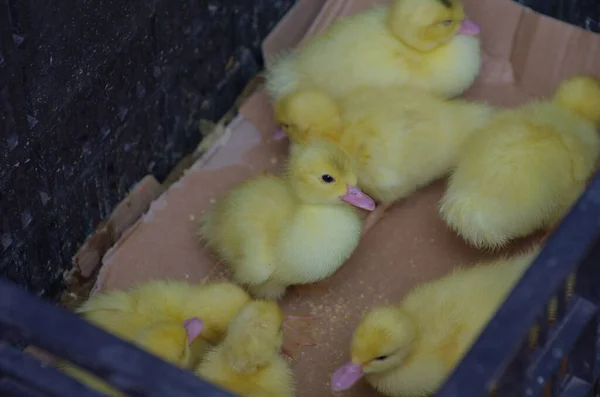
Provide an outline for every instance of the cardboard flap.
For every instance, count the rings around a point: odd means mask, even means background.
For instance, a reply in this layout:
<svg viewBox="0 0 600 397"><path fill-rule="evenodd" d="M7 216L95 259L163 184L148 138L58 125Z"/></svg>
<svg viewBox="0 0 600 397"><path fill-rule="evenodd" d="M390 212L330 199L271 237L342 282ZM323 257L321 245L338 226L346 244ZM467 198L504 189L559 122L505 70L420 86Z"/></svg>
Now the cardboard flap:
<svg viewBox="0 0 600 397"><path fill-rule="evenodd" d="M557 85L563 79L576 74L588 74L600 78L600 35L531 11L527 9L520 20L518 31L511 56L514 72L522 89L534 95L546 96L551 95Z"/></svg>
<svg viewBox="0 0 600 397"><path fill-rule="evenodd" d="M512 51L513 44L517 38L517 32L523 13L528 10L515 2L508 0L463 0L465 7L465 11L469 18L481 26L481 42L486 55L497 60L508 60Z"/></svg>

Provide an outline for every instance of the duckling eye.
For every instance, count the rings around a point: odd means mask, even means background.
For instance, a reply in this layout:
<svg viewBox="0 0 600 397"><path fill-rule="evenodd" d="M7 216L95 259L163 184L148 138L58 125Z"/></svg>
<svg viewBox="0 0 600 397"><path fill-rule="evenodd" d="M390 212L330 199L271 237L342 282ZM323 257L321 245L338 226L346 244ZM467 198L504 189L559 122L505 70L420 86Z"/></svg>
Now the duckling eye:
<svg viewBox="0 0 600 397"><path fill-rule="evenodd" d="M283 129L289 129L290 127L290 125L288 124L280 124L280 127Z"/></svg>
<svg viewBox="0 0 600 397"><path fill-rule="evenodd" d="M335 182L335 178L328 174L323 174L321 178L323 182L328 183L330 183Z"/></svg>
<svg viewBox="0 0 600 397"><path fill-rule="evenodd" d="M440 22L440 25L445 26L450 26L453 22L454 21L450 19L448 20L444 20Z"/></svg>
<svg viewBox="0 0 600 397"><path fill-rule="evenodd" d="M375 360L382 361L388 358L388 356L386 355L382 355L384 356L379 356L375 358Z"/></svg>

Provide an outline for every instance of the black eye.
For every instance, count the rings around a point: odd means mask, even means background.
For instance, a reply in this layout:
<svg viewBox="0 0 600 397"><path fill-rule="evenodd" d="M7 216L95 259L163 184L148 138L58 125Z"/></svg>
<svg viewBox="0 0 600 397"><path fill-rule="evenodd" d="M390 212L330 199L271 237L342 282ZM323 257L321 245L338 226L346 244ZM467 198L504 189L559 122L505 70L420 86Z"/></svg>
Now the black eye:
<svg viewBox="0 0 600 397"><path fill-rule="evenodd" d="M290 125L288 124L280 124L280 127L284 129L289 129Z"/></svg>
<svg viewBox="0 0 600 397"><path fill-rule="evenodd" d="M380 361L387 359L389 357L386 355L382 356L379 356L374 359Z"/></svg>
<svg viewBox="0 0 600 397"><path fill-rule="evenodd" d="M335 178L328 174L323 174L321 178L323 182L328 183L330 183L335 182Z"/></svg>

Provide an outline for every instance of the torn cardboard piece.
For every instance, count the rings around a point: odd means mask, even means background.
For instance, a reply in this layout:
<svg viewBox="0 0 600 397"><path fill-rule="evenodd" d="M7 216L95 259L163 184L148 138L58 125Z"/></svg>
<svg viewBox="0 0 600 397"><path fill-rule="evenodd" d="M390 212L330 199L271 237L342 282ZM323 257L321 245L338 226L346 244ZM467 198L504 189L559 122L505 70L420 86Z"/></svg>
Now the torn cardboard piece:
<svg viewBox="0 0 600 397"><path fill-rule="evenodd" d="M317 346L302 348L294 364L299 397L330 397L329 376L347 358L351 334L363 310L399 299L414 285L441 275L458 265L489 257L467 246L438 218L436 207L445 183L439 181L394 206L383 220L365 237L352 257L333 277L316 285L291 289L281 304L287 312L322 315L314 329ZM210 203L239 182L262 172L280 170L287 153L286 142L272 141L271 134L275 127L266 94L259 90L249 98L209 155L200 160L176 183L153 204L150 210L106 256L96 286L97 290L124 289L137 282L155 278L172 278L195 282L226 277L223 268L195 239L198 217ZM599 36L534 13L508 0L466 0L468 16L481 25L484 55L483 74L467 94L468 98L486 100L498 106L514 106L536 96L547 96L561 79L575 73L591 73L600 78ZM346 15L381 1L328 0L312 24L305 23L316 10L306 4L319 5L319 1L301 0L263 45L266 58L298 41L300 28L314 34L341 15ZM363 384L344 393L348 397L378 396L376 392ZM536 236L510 248L518 251L535 241Z"/></svg>
<svg viewBox="0 0 600 397"><path fill-rule="evenodd" d="M83 278L90 278L97 269L101 263L101 259L111 246L117 242L117 241L128 228L133 225L140 216L147 211L150 205L164 190L164 189L152 175L147 175L131 189L130 193L121 201L113 211L106 222L105 222L90 236L73 257L73 263L79 270Z"/></svg>

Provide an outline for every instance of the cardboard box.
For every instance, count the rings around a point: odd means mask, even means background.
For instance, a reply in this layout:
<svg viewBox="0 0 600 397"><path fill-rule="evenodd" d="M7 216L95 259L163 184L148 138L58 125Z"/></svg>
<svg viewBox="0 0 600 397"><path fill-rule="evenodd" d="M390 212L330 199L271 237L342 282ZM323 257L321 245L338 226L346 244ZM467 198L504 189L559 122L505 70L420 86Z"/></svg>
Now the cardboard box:
<svg viewBox="0 0 600 397"><path fill-rule="evenodd" d="M484 258L484 254L466 246L456 235L449 231L437 215L436 204L442 193L443 181L439 181L394 206L376 228L366 235L352 258L332 277L319 285L291 289L282 304L287 312L311 312L322 316L313 329L316 346L310 347L305 339L290 335L286 343L289 348L300 343L294 363L299 397L330 396L329 377L335 368L346 361L352 331L362 311L375 305L396 301L415 284L441 275L458 265ZM182 178L152 204L150 209L104 258L95 291L127 288L135 282L156 278L173 278L197 282L226 276L224 270L196 241L195 231L199 214L225 191L245 179L261 172L279 170L286 157L287 143L272 141L271 135L275 127L270 106L264 91L258 91L249 98L210 155L198 161ZM576 73L590 73L600 77L600 36L535 13L509 0L465 0L468 16L482 26L484 62L481 76L465 96L484 100L499 106L513 106L531 98L550 94L561 79ZM266 59L321 31L336 19L353 13L379 1L359 0L301 0L265 41L263 47ZM364 384L345 392L344 396L377 396L374 391ZM537 239L533 237L512 246L509 250L517 250Z"/></svg>

